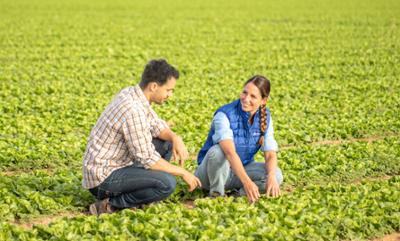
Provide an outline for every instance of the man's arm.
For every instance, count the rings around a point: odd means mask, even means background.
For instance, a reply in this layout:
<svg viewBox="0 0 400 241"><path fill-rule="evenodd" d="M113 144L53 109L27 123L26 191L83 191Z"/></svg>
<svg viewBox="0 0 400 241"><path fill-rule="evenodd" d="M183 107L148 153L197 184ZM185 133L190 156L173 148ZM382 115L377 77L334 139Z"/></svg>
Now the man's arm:
<svg viewBox="0 0 400 241"><path fill-rule="evenodd" d="M171 129L168 128L162 129L158 137L159 138L166 141L170 141L172 144L173 157L174 161L179 159L179 165L182 166L184 165L184 161L188 158L189 154L186 147L183 142L182 138L174 133Z"/></svg>
<svg viewBox="0 0 400 241"><path fill-rule="evenodd" d="M150 111L150 117L152 120L150 123L151 129L150 127L150 131L153 137L157 137L163 140L168 141L172 143L173 159L177 161L179 158L179 162L180 166L184 166L184 161L187 159L189 155L185 145L184 144L181 137L176 134L170 129L165 121L159 118L152 108Z"/></svg>
<svg viewBox="0 0 400 241"><path fill-rule="evenodd" d="M154 164L150 166L150 169L153 170L166 172L175 176L179 176L183 178L183 179L189 186L189 192L193 191L196 187L201 187L201 183L199 179L195 176L189 172L182 168L171 164L162 158Z"/></svg>

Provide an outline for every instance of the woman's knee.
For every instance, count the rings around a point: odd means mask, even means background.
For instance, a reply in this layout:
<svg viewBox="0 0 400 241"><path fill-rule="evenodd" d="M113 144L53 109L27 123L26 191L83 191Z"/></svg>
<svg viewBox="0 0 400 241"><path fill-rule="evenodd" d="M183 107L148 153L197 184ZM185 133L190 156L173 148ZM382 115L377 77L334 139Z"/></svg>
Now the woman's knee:
<svg viewBox="0 0 400 241"><path fill-rule="evenodd" d="M210 158L211 158L216 161L226 161L225 153L223 151L220 145L219 144L215 144L217 145L212 146L209 150L207 154L209 159Z"/></svg>
<svg viewBox="0 0 400 241"><path fill-rule="evenodd" d="M276 174L276 178L277 180L279 185L281 185L283 182L283 175L281 170L278 166L277 168Z"/></svg>

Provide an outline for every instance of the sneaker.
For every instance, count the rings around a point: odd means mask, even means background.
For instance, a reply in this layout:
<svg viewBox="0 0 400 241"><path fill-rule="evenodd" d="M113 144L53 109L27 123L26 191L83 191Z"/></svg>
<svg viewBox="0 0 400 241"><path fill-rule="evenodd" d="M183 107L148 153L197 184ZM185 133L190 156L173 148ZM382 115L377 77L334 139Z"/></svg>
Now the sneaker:
<svg viewBox="0 0 400 241"><path fill-rule="evenodd" d="M89 206L89 210L90 214L99 216L100 214L107 213L112 213L116 211L111 205L108 198L105 199L97 201Z"/></svg>
<svg viewBox="0 0 400 241"><path fill-rule="evenodd" d="M230 190L227 194L228 197L235 197L233 198L239 197L241 196L240 191L237 189L232 189L234 190Z"/></svg>
<svg viewBox="0 0 400 241"><path fill-rule="evenodd" d="M209 197L213 199L219 197L224 196L222 195L218 192L214 191L209 193Z"/></svg>
<svg viewBox="0 0 400 241"><path fill-rule="evenodd" d="M156 201L148 203L138 205L138 206L132 208L141 209L148 208L154 205L156 205L162 202L160 201Z"/></svg>

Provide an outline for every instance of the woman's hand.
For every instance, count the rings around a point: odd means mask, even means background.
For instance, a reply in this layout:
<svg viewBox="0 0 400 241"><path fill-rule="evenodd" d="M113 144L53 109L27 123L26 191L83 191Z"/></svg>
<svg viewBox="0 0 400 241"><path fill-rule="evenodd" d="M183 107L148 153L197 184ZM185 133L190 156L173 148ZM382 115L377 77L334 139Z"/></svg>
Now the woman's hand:
<svg viewBox="0 0 400 241"><path fill-rule="evenodd" d="M279 185L275 177L275 175L270 175L267 177L266 188L266 196L278 197L281 194Z"/></svg>
<svg viewBox="0 0 400 241"><path fill-rule="evenodd" d="M249 202L253 203L257 201L259 199L260 195L259 190L257 186L254 182L250 180L250 181L247 182L243 184L244 189L246 193L247 197L249 201Z"/></svg>

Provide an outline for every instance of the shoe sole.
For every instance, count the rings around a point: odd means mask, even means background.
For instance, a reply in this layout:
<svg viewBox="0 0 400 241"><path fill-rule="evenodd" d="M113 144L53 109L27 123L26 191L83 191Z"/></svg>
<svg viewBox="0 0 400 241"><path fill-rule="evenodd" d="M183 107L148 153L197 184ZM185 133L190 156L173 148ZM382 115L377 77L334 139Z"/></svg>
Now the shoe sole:
<svg viewBox="0 0 400 241"><path fill-rule="evenodd" d="M93 205L92 203L89 207L89 211L91 215L97 215L98 217L98 213L95 202Z"/></svg>

